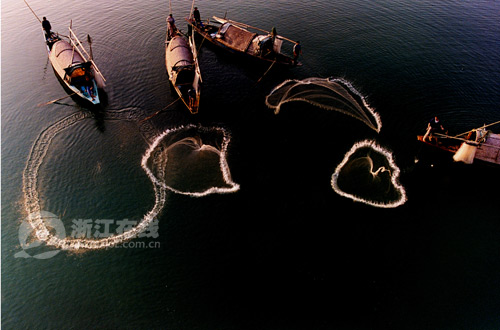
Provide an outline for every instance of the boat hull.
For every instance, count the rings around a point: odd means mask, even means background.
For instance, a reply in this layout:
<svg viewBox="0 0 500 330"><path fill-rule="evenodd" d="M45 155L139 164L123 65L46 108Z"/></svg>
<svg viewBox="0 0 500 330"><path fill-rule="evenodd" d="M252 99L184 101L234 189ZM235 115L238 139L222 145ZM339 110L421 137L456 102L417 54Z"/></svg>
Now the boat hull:
<svg viewBox="0 0 500 330"><path fill-rule="evenodd" d="M243 38L242 42L235 44L231 44L230 42L226 42L223 38L219 38L218 35L219 27L215 25L205 24L201 27L196 24L194 20L190 19L185 19L189 25L190 29L194 29L195 32L203 38L219 48L223 49L231 54L238 55L248 60L252 59L262 63L274 64L286 67L300 66L301 62L296 64L292 58L280 53L273 52L268 54L268 56L260 56L255 49L253 44L254 38L258 37L258 34L248 32Z"/></svg>
<svg viewBox="0 0 500 330"><path fill-rule="evenodd" d="M170 83L182 101L192 114L198 113L201 91L201 76L198 65L196 51L193 45L181 35L177 34L170 38L167 33L165 49L165 64Z"/></svg>
<svg viewBox="0 0 500 330"><path fill-rule="evenodd" d="M470 155L471 159L466 163L476 163L489 164L497 166L500 166L500 134L496 134L489 132L483 142L465 141L462 139L456 139L453 137L432 137L431 140L423 140L424 136L417 136L418 141L434 149L438 149L456 155L458 154L459 150L464 149L464 144L470 145L473 148L475 148L473 155ZM458 161L458 157L454 160Z"/></svg>
<svg viewBox="0 0 500 330"><path fill-rule="evenodd" d="M66 41L59 38L53 42L48 42L46 40L48 56L52 66L58 77L67 89L67 90L94 105L100 104L100 101L98 91L98 85L93 77L81 87L79 87L71 83L67 74L67 70L74 67L82 66L86 62L80 54Z"/></svg>

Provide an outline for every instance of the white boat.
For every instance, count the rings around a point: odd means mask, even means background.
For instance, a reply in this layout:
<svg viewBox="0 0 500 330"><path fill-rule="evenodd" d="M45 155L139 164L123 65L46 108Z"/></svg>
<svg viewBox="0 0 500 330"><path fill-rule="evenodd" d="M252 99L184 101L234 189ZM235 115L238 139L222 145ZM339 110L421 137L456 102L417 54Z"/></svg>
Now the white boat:
<svg viewBox="0 0 500 330"><path fill-rule="evenodd" d="M48 38L42 28L42 32L46 43L49 60L55 71L67 88L77 95L93 104L100 104L98 89L105 87L105 80L94 62L85 50L80 42L70 27L69 42L63 39L57 34L52 32Z"/></svg>
<svg viewBox="0 0 500 330"><path fill-rule="evenodd" d="M170 82L180 98L192 114L198 113L201 91L201 84L202 80L198 62L196 47L194 41L194 30L187 40L175 26L171 25L167 22L170 26L167 26L167 35L165 43L165 63Z"/></svg>

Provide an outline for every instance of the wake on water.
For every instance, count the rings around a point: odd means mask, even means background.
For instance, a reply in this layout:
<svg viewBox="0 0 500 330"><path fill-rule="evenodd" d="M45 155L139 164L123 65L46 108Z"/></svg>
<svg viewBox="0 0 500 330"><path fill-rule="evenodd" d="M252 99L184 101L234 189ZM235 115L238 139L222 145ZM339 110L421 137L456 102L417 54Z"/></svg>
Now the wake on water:
<svg viewBox="0 0 500 330"><path fill-rule="evenodd" d="M226 158L226 153L230 140L230 136L223 128L215 127L208 128L191 125L167 130L157 136L149 134L152 142L142 158L141 165L153 184L155 196L154 206L147 212L136 226L120 234L100 239L93 239L66 237L61 238L51 232L43 219L38 192L38 181L40 168L51 145L52 140L62 131L81 121L92 117L92 113L79 111L60 120L43 130L34 143L23 176L23 187L25 207L28 214L27 221L34 230L36 238L50 246L66 250L95 249L107 248L133 238L144 232L161 211L165 204L168 190L178 193L195 197L200 197L215 193L221 194L234 192L239 190L239 185L232 181ZM189 187L175 187L167 183L171 171L176 175L182 170L182 176L189 176L200 179L204 178L204 184L197 182ZM110 111L108 119L124 119L123 115L130 116L130 111ZM206 136L210 140L215 140L220 147L204 143L201 135ZM207 185L206 175L218 177ZM204 171L199 170L208 164L210 170L208 174ZM221 184L216 186L211 184Z"/></svg>
<svg viewBox="0 0 500 330"><path fill-rule="evenodd" d="M406 202L406 194L404 188L399 182L399 169L395 163L391 152L377 145L375 140L364 140L353 145L350 151L346 153L343 160L338 166L332 176L331 183L333 190L340 195L372 206L388 208L400 206ZM347 80L332 78L313 78L301 80L287 80L274 88L266 98L265 102L268 107L274 109L275 115L280 113L282 105L292 102L304 102L326 110L335 111L354 118L362 122L367 126L379 133L382 126L380 116L369 105L364 97Z"/></svg>

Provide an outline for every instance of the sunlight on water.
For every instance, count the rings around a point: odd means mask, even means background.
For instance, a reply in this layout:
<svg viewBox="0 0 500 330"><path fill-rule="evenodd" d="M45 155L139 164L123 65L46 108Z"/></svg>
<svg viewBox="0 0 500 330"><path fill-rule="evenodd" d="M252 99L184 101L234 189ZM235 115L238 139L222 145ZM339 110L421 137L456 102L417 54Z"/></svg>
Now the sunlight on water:
<svg viewBox="0 0 500 330"><path fill-rule="evenodd" d="M397 207L405 203L407 199L405 189L399 182L399 175L400 171L395 163L391 152L377 145L374 141L368 140L364 140L353 145L350 151L346 153L343 160L337 167L332 177L331 183L332 187L339 195L377 207L388 208L392 208Z"/></svg>
<svg viewBox="0 0 500 330"><path fill-rule="evenodd" d="M215 127L209 128L194 126L188 126L167 130L155 138L142 158L141 165L153 184L155 195L155 202L153 207L134 228L117 235L101 239L79 239L71 237L60 238L50 232L43 219L37 187L40 168L49 149L52 141L57 134L81 121L93 117L89 112L80 111L62 119L43 130L33 145L23 176L23 189L25 201L25 208L28 214L28 222L35 231L35 236L48 245L67 250L94 249L110 247L135 237L147 229L150 224L162 210L166 201L166 191L170 190L176 193L197 197L205 196L214 193L231 193L239 190L239 185L232 181L226 158L227 147L230 141L229 135L224 129ZM213 182L209 180L202 183L197 183L195 191L167 185L166 180L170 175L170 169L179 173L180 169L185 170L182 176L198 179L205 179L215 175L219 178L214 180L222 186L212 186ZM220 142L220 146L203 143L200 135L211 137ZM174 166L169 166L169 159L176 160ZM210 171L205 170L210 167Z"/></svg>
<svg viewBox="0 0 500 330"><path fill-rule="evenodd" d="M267 106L275 111L275 115L279 113L282 105L290 102L299 101L305 102L323 109L336 111L357 119L379 133L382 125L379 116L368 104L365 99L349 82L342 79L330 78L308 78L303 80L287 80L273 89L267 97L265 101Z"/></svg>

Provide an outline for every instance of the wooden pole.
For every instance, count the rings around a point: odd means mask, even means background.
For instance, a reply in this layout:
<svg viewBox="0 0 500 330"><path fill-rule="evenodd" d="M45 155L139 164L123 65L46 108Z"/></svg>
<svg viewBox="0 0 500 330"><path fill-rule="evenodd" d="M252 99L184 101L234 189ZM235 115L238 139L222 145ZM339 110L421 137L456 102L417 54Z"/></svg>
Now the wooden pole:
<svg viewBox="0 0 500 330"><path fill-rule="evenodd" d="M76 35L70 27L70 36L72 36L72 38L70 38L70 40L75 46L78 45L77 50L80 54L81 56L85 58L85 56L81 53L80 49L85 53L94 67L95 71L101 76L104 81L106 81L106 80L100 71L90 55L87 52ZM76 41L76 42L72 39L74 38Z"/></svg>
<svg viewBox="0 0 500 330"><path fill-rule="evenodd" d="M492 145L484 143L472 141L461 138L438 133L433 133L434 135L439 136L443 138L448 138L462 141L467 143L467 142L483 146L492 147L490 148L500 149L500 147L496 146L497 145Z"/></svg>
<svg viewBox="0 0 500 330"><path fill-rule="evenodd" d="M500 121L499 121L486 125L482 126L479 128L484 128L495 125L495 124L499 124L500 122ZM457 137L468 134L468 133L472 132L478 128L474 128L476 129L473 129L469 131L456 135L455 137Z"/></svg>
<svg viewBox="0 0 500 330"><path fill-rule="evenodd" d="M48 102L39 104L36 106L39 107L51 104L61 100L72 96L76 94L77 93L72 93L63 97L58 98Z"/></svg>
<svg viewBox="0 0 500 330"><path fill-rule="evenodd" d="M25 3L37 19L41 24L42 22L30 6L26 0L24 0Z"/></svg>

